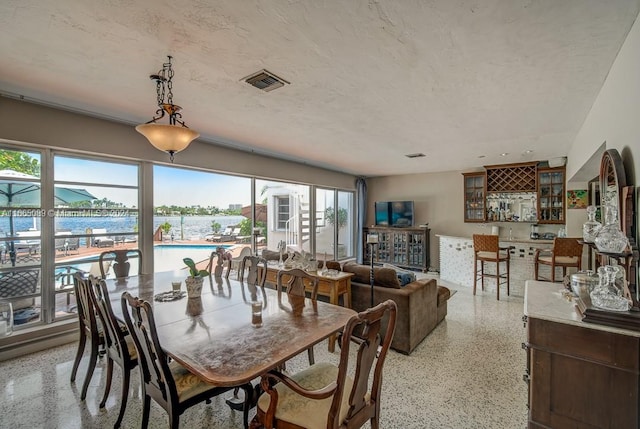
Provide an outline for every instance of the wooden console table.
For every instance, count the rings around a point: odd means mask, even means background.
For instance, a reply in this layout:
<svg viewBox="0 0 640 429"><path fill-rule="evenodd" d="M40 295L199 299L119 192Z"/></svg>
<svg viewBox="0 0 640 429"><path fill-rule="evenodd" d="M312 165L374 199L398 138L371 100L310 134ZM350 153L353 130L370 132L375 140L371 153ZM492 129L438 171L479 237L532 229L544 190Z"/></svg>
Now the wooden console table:
<svg viewBox="0 0 640 429"><path fill-rule="evenodd" d="M323 276L311 274L318 278L318 295L327 296L331 304L340 305L339 298L342 296L344 307L351 308L351 277L355 274L351 273L339 272L335 275L331 276ZM275 289L277 281L277 275L279 271L285 269L277 265L267 265L266 284ZM336 338L335 335L329 338L329 351L332 352L335 350L335 342ZM283 280L287 280L286 275Z"/></svg>

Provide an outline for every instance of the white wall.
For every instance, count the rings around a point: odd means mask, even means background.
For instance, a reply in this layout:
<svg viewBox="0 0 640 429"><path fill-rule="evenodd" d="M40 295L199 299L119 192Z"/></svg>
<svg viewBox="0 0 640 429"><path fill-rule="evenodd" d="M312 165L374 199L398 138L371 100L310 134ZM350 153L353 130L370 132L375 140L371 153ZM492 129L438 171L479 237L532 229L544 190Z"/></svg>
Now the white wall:
<svg viewBox="0 0 640 429"><path fill-rule="evenodd" d="M636 201L639 201L638 188L638 177L636 172L640 171L640 23L636 20L614 62L600 92L575 139L568 154L567 170L569 180L577 176L586 177L599 175L598 167L589 162L589 158L598 151L604 141L607 149L616 149L620 152L625 169L627 182L636 186ZM640 210L636 210L636 226L640 223ZM587 166L590 171L585 174ZM586 212L582 220L586 220Z"/></svg>
<svg viewBox="0 0 640 429"><path fill-rule="evenodd" d="M0 97L0 110L2 117L0 124L0 139L10 140L88 153L111 155L134 160L145 160L160 163L169 163L168 155L152 147L144 137L135 131L132 125L113 122L4 97ZM311 184L315 184L351 190L355 189L355 176L287 161L280 160L211 144L196 140L184 151L175 155L175 166L203 168L216 171Z"/></svg>

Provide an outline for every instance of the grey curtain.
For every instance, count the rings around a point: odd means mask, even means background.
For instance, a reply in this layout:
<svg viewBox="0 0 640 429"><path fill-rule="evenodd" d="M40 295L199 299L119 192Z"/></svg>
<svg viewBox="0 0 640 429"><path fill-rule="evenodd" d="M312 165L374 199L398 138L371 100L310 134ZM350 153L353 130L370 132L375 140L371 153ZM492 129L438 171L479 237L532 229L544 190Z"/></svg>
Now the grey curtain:
<svg viewBox="0 0 640 429"><path fill-rule="evenodd" d="M357 242L356 249L356 257L359 264L363 263L364 252L363 245L363 229L365 225L366 218L367 196L367 187L365 177L360 177L356 179L357 216L356 221Z"/></svg>

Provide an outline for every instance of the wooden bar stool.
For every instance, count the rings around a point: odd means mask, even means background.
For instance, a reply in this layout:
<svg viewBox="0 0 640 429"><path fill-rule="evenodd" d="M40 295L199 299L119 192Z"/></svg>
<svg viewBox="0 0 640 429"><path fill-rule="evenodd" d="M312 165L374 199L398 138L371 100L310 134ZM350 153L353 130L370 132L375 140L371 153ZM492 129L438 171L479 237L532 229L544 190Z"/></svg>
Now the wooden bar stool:
<svg viewBox="0 0 640 429"><path fill-rule="evenodd" d="M509 281L510 273L510 257L509 248L500 248L499 243L499 237L496 235L487 235L473 234L474 250L474 280L473 293L475 296L478 277L480 278L482 290L484 290L484 277L491 277L496 279L497 300L499 300L500 294L500 285L506 283L507 287L507 295L510 295L510 285ZM484 267L485 262L496 263L496 274L485 274ZM500 273L500 264L502 261L506 267L506 272ZM478 270L478 261L480 261L480 267Z"/></svg>
<svg viewBox="0 0 640 429"><path fill-rule="evenodd" d="M562 267L563 273L563 280L566 275L567 267L575 267L578 272L581 268L583 245L580 243L578 238L561 238L555 237L552 250L544 249L536 249L534 258L535 270L535 280L539 280L539 264L551 266L550 282L555 282L555 267Z"/></svg>

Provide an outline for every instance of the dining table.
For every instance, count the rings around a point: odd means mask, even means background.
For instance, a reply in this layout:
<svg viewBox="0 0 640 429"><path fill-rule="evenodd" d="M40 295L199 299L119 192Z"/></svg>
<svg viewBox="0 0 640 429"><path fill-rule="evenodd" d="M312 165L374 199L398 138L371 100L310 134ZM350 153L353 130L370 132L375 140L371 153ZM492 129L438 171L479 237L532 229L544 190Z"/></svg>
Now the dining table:
<svg viewBox="0 0 640 429"><path fill-rule="evenodd" d="M159 340L162 347L169 356L205 381L221 386L237 386L248 382L283 364L290 359L341 330L356 312L348 308L304 297L289 296L268 288L256 287L240 281L214 276L206 276L200 297L187 297L183 287L181 291L172 291L172 282L182 282L187 276L186 270L175 270L106 280L111 303L116 317L122 318L121 296L125 291L149 302L152 306Z"/></svg>

